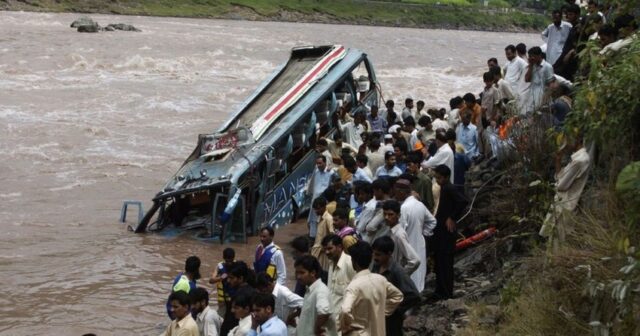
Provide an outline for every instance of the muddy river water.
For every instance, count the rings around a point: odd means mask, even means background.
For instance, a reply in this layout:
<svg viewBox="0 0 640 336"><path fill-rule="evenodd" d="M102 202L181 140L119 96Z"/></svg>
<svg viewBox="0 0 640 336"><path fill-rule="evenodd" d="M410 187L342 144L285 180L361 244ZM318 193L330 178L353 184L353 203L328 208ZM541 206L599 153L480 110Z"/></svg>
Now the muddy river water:
<svg viewBox="0 0 640 336"><path fill-rule="evenodd" d="M135 235L117 220L123 199L142 199L147 209L153 196L192 150L198 133L211 132L278 65L286 61L292 46L337 43L367 51L374 64L385 97L401 105L406 94L425 101L427 106L445 106L451 96L480 91L487 58L496 57L504 63L503 48L510 43L540 44L538 35L352 26L94 15L99 24L130 23L143 32L107 32L83 35L68 26L78 15L63 14L0 12L0 281L4 293L0 298L0 335L79 335L90 331L101 335L158 335L168 322L163 306L174 275L182 269L185 258L194 254L203 258L202 273L207 277L222 255L220 244L154 235ZM276 241L283 245L296 234L304 232L304 225L279 230ZM235 244L241 260L250 258L256 240L247 245Z"/></svg>

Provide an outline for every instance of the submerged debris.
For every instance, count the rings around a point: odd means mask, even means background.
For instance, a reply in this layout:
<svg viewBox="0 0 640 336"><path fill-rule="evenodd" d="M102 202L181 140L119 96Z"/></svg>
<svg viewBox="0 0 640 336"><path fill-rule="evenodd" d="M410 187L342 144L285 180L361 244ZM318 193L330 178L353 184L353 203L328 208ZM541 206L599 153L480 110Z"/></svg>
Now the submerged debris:
<svg viewBox="0 0 640 336"><path fill-rule="evenodd" d="M119 23L113 24L109 24L105 27L101 27L98 23L89 17L84 16L77 19L71 23L70 28L77 28L78 33L79 32L96 33L100 31L114 31L118 30L127 31L140 32L141 30L129 24Z"/></svg>

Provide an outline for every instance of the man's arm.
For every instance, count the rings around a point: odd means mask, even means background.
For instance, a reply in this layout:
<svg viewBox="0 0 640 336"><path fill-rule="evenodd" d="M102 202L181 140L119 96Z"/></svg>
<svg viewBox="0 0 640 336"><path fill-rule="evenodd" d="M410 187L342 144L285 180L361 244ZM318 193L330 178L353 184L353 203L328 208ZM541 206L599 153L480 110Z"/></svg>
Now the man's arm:
<svg viewBox="0 0 640 336"><path fill-rule="evenodd" d="M544 42L548 42L549 28L548 26L541 34L542 39Z"/></svg>
<svg viewBox="0 0 640 336"><path fill-rule="evenodd" d="M526 69L527 69L525 75L525 82L529 83L530 81L531 83L532 77L533 69L535 65L530 62Z"/></svg>
<svg viewBox="0 0 640 336"><path fill-rule="evenodd" d="M277 277L277 283L282 285L284 286L286 282L286 266L283 255L282 250L279 250L274 253L272 259L276 267Z"/></svg>
<svg viewBox="0 0 640 336"><path fill-rule="evenodd" d="M398 246L400 254L408 261L403 267L406 273L409 275L415 272L419 268L421 261L416 251L411 245L408 240L406 233L398 237L401 243Z"/></svg>
<svg viewBox="0 0 640 336"><path fill-rule="evenodd" d="M402 302L404 297L401 291L396 287L388 281L384 281L386 282L386 288L387 296L385 304L385 315L388 316L392 314L395 310Z"/></svg>
<svg viewBox="0 0 640 336"><path fill-rule="evenodd" d="M353 289L348 286L345 291L345 292L339 314L340 328L343 334L347 334L352 329L351 326L354 320L353 313L353 307L357 296Z"/></svg>

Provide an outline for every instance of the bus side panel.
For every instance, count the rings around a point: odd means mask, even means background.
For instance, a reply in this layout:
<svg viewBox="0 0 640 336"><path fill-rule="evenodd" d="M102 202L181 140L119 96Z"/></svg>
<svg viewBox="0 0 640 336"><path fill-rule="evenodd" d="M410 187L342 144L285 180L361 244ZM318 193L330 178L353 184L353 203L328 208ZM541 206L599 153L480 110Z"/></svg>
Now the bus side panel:
<svg viewBox="0 0 640 336"><path fill-rule="evenodd" d="M308 183L315 168L315 160L316 152L312 150L295 166L293 171L280 182L267 196L264 203L262 204L265 221L259 224L260 227L269 226L276 228L290 223L294 214L305 210L309 208L310 197L305 194Z"/></svg>

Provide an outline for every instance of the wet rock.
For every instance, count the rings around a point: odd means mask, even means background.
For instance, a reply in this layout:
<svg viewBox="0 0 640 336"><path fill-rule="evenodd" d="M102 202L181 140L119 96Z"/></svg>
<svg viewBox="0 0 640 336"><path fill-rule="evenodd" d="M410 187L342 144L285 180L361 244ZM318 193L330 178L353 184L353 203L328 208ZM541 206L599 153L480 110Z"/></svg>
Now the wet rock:
<svg viewBox="0 0 640 336"><path fill-rule="evenodd" d="M466 312L468 308L465 304L464 300L463 298L460 298L456 299L451 299L443 301L439 303L452 313L456 315L459 315Z"/></svg>
<svg viewBox="0 0 640 336"><path fill-rule="evenodd" d="M73 28L77 28L81 26L98 26L98 23L94 21L94 20L87 16L82 16L71 23L70 27Z"/></svg>
<svg viewBox="0 0 640 336"><path fill-rule="evenodd" d="M96 22L95 24L81 25L77 27L77 31L79 32L90 33L96 33L100 31L100 27Z"/></svg>
<svg viewBox="0 0 640 336"><path fill-rule="evenodd" d="M132 25L120 23L116 24L110 24L105 27L105 30L110 31L119 30L123 31L127 31L140 32L141 30L137 28Z"/></svg>

